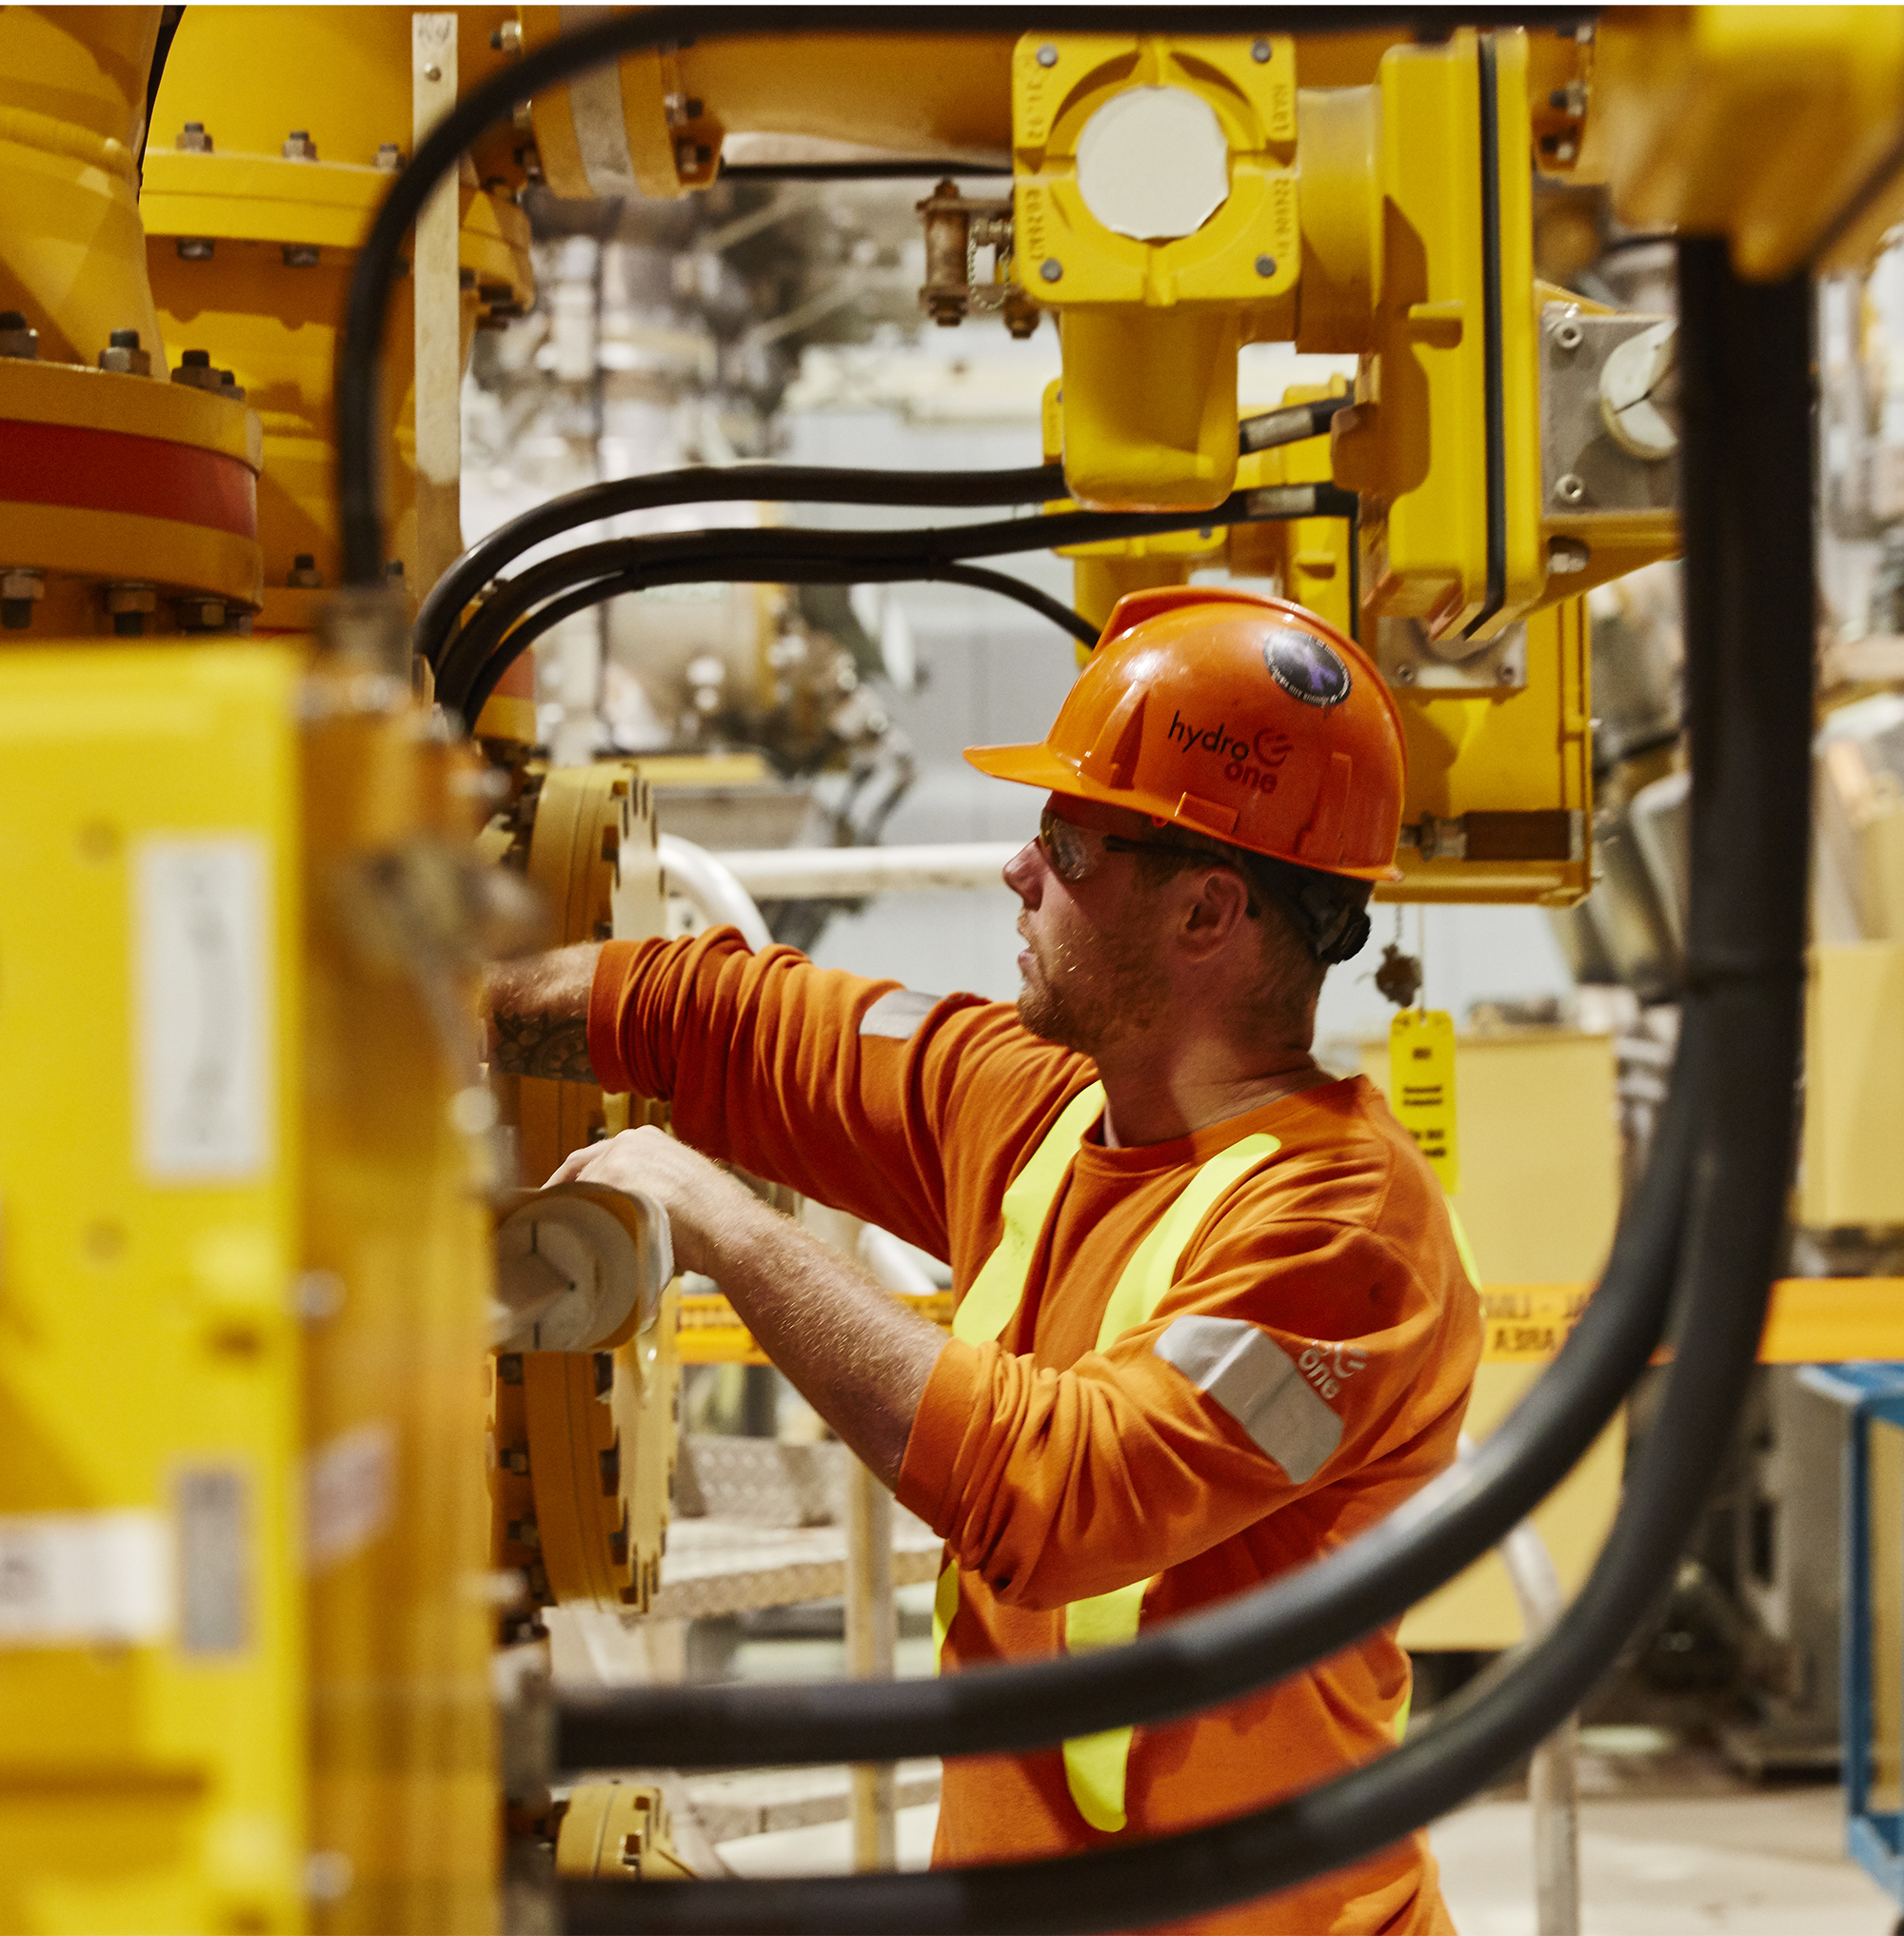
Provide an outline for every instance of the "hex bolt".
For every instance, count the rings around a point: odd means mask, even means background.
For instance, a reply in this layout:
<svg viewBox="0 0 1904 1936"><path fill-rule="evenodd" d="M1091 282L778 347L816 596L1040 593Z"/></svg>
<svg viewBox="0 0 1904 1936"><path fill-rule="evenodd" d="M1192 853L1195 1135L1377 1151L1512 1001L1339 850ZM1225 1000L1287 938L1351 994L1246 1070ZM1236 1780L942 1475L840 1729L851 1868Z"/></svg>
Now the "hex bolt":
<svg viewBox="0 0 1904 1936"><path fill-rule="evenodd" d="M175 141L175 148L181 152L213 153L213 141L201 121L191 121L186 123L182 131Z"/></svg>
<svg viewBox="0 0 1904 1936"><path fill-rule="evenodd" d="M1259 254L1255 261L1256 273L1262 278L1267 279L1275 277L1278 267L1277 258L1268 254Z"/></svg>
<svg viewBox="0 0 1904 1936"><path fill-rule="evenodd" d="M323 574L317 567L314 554L301 553L294 557L292 567L287 578L288 588L311 589L321 588L325 583Z"/></svg>
<svg viewBox="0 0 1904 1936"><path fill-rule="evenodd" d="M1554 343L1560 349L1567 352L1577 350L1584 340L1584 333L1577 322L1569 318L1558 323L1552 331Z"/></svg>
<svg viewBox="0 0 1904 1936"><path fill-rule="evenodd" d="M1549 573L1555 575L1571 575L1584 571L1590 563L1591 553L1589 545L1578 538L1558 536L1550 540L1547 549Z"/></svg>
<svg viewBox="0 0 1904 1936"><path fill-rule="evenodd" d="M1043 44L1037 49L1036 60L1041 68L1049 69L1055 66L1059 59L1058 49L1052 44Z"/></svg>
<svg viewBox="0 0 1904 1936"><path fill-rule="evenodd" d="M0 627L9 630L27 629L31 623L34 604L45 596L45 573L36 566L0 567Z"/></svg>
<svg viewBox="0 0 1904 1936"><path fill-rule="evenodd" d="M1412 665L1402 664L1396 667L1392 676L1394 682L1401 684L1411 684L1415 682L1417 676L1416 670Z"/></svg>
<svg viewBox="0 0 1904 1936"><path fill-rule="evenodd" d="M1039 272L1041 280L1047 283L1055 283L1061 279L1063 273L1062 265L1055 259L1046 258L1041 265Z"/></svg>
<svg viewBox="0 0 1904 1936"><path fill-rule="evenodd" d="M172 383L216 392L220 386L220 373L211 367L209 352L202 348L189 348L182 353L180 365L171 374Z"/></svg>
<svg viewBox="0 0 1904 1936"><path fill-rule="evenodd" d="M178 237L175 244L176 252L180 259L189 261L208 261L213 259L214 244L212 238L199 237Z"/></svg>
<svg viewBox="0 0 1904 1936"><path fill-rule="evenodd" d="M149 377L151 373L151 354L140 346L140 333L135 329L120 328L111 330L108 347L99 353L98 367L104 371Z"/></svg>
<svg viewBox="0 0 1904 1936"><path fill-rule="evenodd" d="M38 355L38 331L29 326L25 313L17 310L0 311L0 357L22 360L36 360Z"/></svg>
<svg viewBox="0 0 1904 1936"><path fill-rule="evenodd" d="M403 151L398 144L391 142L380 143L373 165L380 172L399 172L404 164Z"/></svg>
<svg viewBox="0 0 1904 1936"><path fill-rule="evenodd" d="M319 267L320 251L316 245L284 244L282 251L284 265L289 267L306 268Z"/></svg>
<svg viewBox="0 0 1904 1936"><path fill-rule="evenodd" d="M223 600L208 598L184 598L175 603L174 609L179 628L183 631L208 632L224 630L227 621L227 606Z"/></svg>
<svg viewBox="0 0 1904 1936"><path fill-rule="evenodd" d="M114 634L121 637L140 637L144 635L148 617L156 611L157 595L155 587L148 582L127 581L108 584L105 595L106 609L112 618Z"/></svg>
<svg viewBox="0 0 1904 1936"><path fill-rule="evenodd" d="M1266 64L1271 60L1273 51L1271 43L1266 39L1259 38L1253 41L1250 51L1252 60L1258 64Z"/></svg>
<svg viewBox="0 0 1904 1936"><path fill-rule="evenodd" d="M696 173L707 168L712 158L712 150L708 146L684 138L676 146L676 163L678 172L684 175ZM539 164L538 172L530 178L539 180Z"/></svg>
<svg viewBox="0 0 1904 1936"><path fill-rule="evenodd" d="M1568 472L1557 478L1553 486L1553 496L1559 503L1569 505L1577 505L1585 501L1587 494L1586 484L1577 473Z"/></svg>
<svg viewBox="0 0 1904 1936"><path fill-rule="evenodd" d="M522 48L522 31L520 20L511 19L506 21L493 31L490 37L490 49L514 56L520 54Z"/></svg>
<svg viewBox="0 0 1904 1936"><path fill-rule="evenodd" d="M228 369L219 370L219 394L228 401L243 403L247 394L246 389L237 385L234 371Z"/></svg>
<svg viewBox="0 0 1904 1936"><path fill-rule="evenodd" d="M315 144L307 130L292 130L283 144L282 152L285 158L302 161L315 162L318 158L318 151Z"/></svg>
<svg viewBox="0 0 1904 1936"><path fill-rule="evenodd" d="M442 67L434 61L426 65L423 70L424 78L432 83L440 82L443 76Z"/></svg>

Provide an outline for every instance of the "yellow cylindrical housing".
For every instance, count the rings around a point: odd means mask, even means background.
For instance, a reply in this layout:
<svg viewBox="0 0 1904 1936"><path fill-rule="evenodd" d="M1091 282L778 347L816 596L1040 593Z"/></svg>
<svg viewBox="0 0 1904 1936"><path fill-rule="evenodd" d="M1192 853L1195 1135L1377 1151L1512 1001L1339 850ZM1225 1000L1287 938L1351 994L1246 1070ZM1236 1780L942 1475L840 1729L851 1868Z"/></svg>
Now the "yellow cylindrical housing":
<svg viewBox="0 0 1904 1936"><path fill-rule="evenodd" d="M148 278L137 201L136 158L160 14L158 7L0 8L0 207L7 214L0 245L0 309L19 309L39 332L41 359L93 365L114 330L135 329L157 367L164 364L164 342Z"/></svg>

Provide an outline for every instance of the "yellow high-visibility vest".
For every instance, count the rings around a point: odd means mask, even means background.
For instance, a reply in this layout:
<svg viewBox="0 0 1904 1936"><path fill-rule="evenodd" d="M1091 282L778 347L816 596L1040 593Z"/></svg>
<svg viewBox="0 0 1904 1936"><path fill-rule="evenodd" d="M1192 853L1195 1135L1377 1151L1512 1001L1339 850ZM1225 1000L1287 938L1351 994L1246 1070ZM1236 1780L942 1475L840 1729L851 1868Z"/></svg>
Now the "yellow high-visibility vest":
<svg viewBox="0 0 1904 1936"><path fill-rule="evenodd" d="M999 1337L1021 1302L1037 1240L1083 1136L1103 1109L1102 1085L1093 1083L1069 1103L1004 1195L1002 1236L956 1312L953 1333L972 1345ZM1096 1345L1100 1352L1152 1317L1174 1279L1182 1251L1217 1198L1280 1146L1276 1137L1257 1133L1214 1155L1196 1173L1138 1246L1106 1304ZM1134 1729L1127 1725L1062 1744L1068 1790L1083 1820L1103 1832L1117 1832L1126 1827L1125 1785ZM1143 1598L1152 1581L1141 1580L1064 1608L1064 1638L1068 1651L1129 1643L1139 1631ZM948 1563L938 1580L934 1602L933 1652L935 1673L940 1669L943 1642L960 1604L959 1567Z"/></svg>

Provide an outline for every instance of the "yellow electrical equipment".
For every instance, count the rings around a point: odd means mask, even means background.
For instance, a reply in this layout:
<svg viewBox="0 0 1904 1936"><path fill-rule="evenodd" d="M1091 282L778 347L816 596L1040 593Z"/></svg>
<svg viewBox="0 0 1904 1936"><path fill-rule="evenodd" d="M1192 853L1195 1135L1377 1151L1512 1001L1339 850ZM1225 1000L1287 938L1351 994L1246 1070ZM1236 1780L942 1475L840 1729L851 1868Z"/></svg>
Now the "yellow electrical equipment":
<svg viewBox="0 0 1904 1936"><path fill-rule="evenodd" d="M0 12L0 205L7 216L0 239L0 311L18 310L39 334L39 353L49 361L92 365L117 330L136 332L136 348L163 365L166 349L147 276L138 207L137 151L145 119L147 85L159 28L158 8L8 7Z"/></svg>
<svg viewBox="0 0 1904 1936"><path fill-rule="evenodd" d="M64 637L219 631L259 603L262 576L257 517L261 444L258 420L240 399L168 384L163 375L41 361L27 328L19 354L0 354L0 622L8 632Z"/></svg>
<svg viewBox="0 0 1904 1936"><path fill-rule="evenodd" d="M1307 517L1269 523L1230 526L1225 560L1233 576L1274 577L1281 583L1284 596L1312 610L1353 638L1359 622L1357 535L1348 519ZM1329 438L1321 435L1262 452L1241 462L1257 466L1252 482L1262 485L1325 484L1332 480ZM1282 394L1284 406L1347 394L1347 384L1339 378L1325 385L1291 385Z"/></svg>
<svg viewBox="0 0 1904 1936"><path fill-rule="evenodd" d="M395 8L218 7L189 12L180 21L154 108L142 200L152 286L169 337L205 373L181 367L179 382L215 381L228 365L264 417L264 463L259 519L265 552L264 629L303 629L313 623L321 586L337 576L332 404L336 338L357 249L412 142L410 12ZM526 218L513 197L527 176L514 153L526 137L503 128L474 151L461 187L462 319L466 357L474 328L522 313L534 299ZM415 580L413 326L408 281L394 292L382 359L385 445L397 453L388 483L393 550ZM459 82L465 89L511 58L490 40L511 15L503 8L458 9Z"/></svg>
<svg viewBox="0 0 1904 1936"><path fill-rule="evenodd" d="M1375 656L1398 702L1409 765L1398 861L1405 879L1376 889L1378 899L1574 904L1591 888L1592 741L1589 622L1583 598L1540 608L1505 636L1486 662L1498 682L1469 690L1433 683L1448 671L1420 646L1418 632L1400 621L1378 627Z"/></svg>
<svg viewBox="0 0 1904 1936"><path fill-rule="evenodd" d="M482 1931L495 1926L498 1859L490 1618L483 1592L487 1520L483 1475L485 1297L492 1272L483 1134L494 1110L477 1069L475 997L490 870L478 866L471 843L484 786L473 754L435 737L404 679L332 652L321 658L303 693L307 1114L304 1127L306 1389L312 1891L316 1926L325 1932Z"/></svg>
<svg viewBox="0 0 1904 1936"><path fill-rule="evenodd" d="M671 1502L679 1385L676 1290L668 1288L658 1322L609 1350L506 1352L497 1357L491 1416L491 1542L496 1564L526 1574L532 1603L645 1608L657 1582ZM636 938L664 931L664 916L651 790L631 762L605 761L583 768L526 767L522 799L485 836L487 853L519 861L554 908L558 942ZM631 1097L606 1096L591 1083L526 1077L495 1079L517 1131L522 1180L538 1185L575 1149L629 1126ZM638 1120L662 1120L663 1113L640 1103Z"/></svg>
<svg viewBox="0 0 1904 1936"><path fill-rule="evenodd" d="M0 1040L14 1102L0 1124L0 1194L7 1207L0 1406L8 1446L0 1476L0 1926L16 1932L288 1930L304 1927L307 1801L298 1265L304 1239L300 791L293 654L251 645L145 645L87 640L0 653L0 732L12 818L0 853Z"/></svg>
<svg viewBox="0 0 1904 1936"><path fill-rule="evenodd" d="M991 162L1004 160L1010 142L1011 41L1005 37L869 33L715 37L625 56L618 64L535 95L533 128L543 168L554 192L568 197L674 197L712 183L729 135L848 141L861 149ZM555 37L566 22L558 7L521 8L523 43L531 49Z"/></svg>
<svg viewBox="0 0 1904 1936"><path fill-rule="evenodd" d="M555 1865L557 1876L584 1880L643 1881L688 1879L693 1873L674 1851L667 1808L660 1788L612 1779L576 1785L564 1803L556 1835Z"/></svg>
<svg viewBox="0 0 1904 1936"><path fill-rule="evenodd" d="M1021 278L1061 317L1063 459L1071 496L1092 507L1210 508L1229 494L1238 473L1236 360L1241 342L1292 336L1300 252L1297 220L1296 63L1288 36L1168 36L1062 32L1026 35L1015 47L1012 69L1015 248Z"/></svg>
<svg viewBox="0 0 1904 1936"><path fill-rule="evenodd" d="M1582 176L1610 183L1620 217L1629 224L1728 235L1736 270L1749 280L1776 280L1798 271L1823 247L1817 266L1828 272L1861 266L1904 213L1904 178L1894 144L1904 103L1904 12L1885 7L1703 6L1613 10L1598 22Z"/></svg>

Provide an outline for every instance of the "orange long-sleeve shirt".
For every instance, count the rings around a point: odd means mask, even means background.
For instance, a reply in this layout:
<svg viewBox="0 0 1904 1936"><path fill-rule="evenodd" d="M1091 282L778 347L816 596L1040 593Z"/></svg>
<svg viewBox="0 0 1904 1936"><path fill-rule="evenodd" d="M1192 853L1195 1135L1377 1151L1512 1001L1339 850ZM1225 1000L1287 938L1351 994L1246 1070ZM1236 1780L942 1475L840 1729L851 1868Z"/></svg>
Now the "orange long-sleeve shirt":
<svg viewBox="0 0 1904 1936"><path fill-rule="evenodd" d="M945 1667L1061 1651L1064 1605L1146 1578L1145 1627L1247 1590L1353 1538L1450 1462L1480 1346L1479 1305L1459 1263L1439 1185L1371 1085L1358 1077L1316 1088L1164 1145L1111 1149L1088 1134L1059 1193L1033 1256L1023 1301L997 1344L950 1341L936 1363L912 1429L897 1493L942 1535L962 1572ZM750 954L731 929L679 942L609 943L591 993L588 1048L603 1085L671 1099L676 1131L692 1145L881 1226L948 1262L962 1296L1000 1241L1002 1195L1069 1099L1095 1078L1089 1060L1031 1037L1010 1007L962 995L940 999L814 966L790 949ZM1390 1747L1410 1683L1406 1657L1388 1628L1275 1687L1194 1719L1137 1730L1128 1765L1125 1838L1163 1834L1251 1809L1325 1780ZM1453 1936L1419 1834L1363 1863L1266 1900L1169 1926L1186 1936ZM947 1763L935 1862L967 1865L1068 1852L1110 1841L1077 1813L1057 1749ZM1276 1137L1276 1153L1220 1197L1195 1232L1155 1316L1097 1351L1106 1301L1139 1242L1211 1155L1256 1132Z"/></svg>

